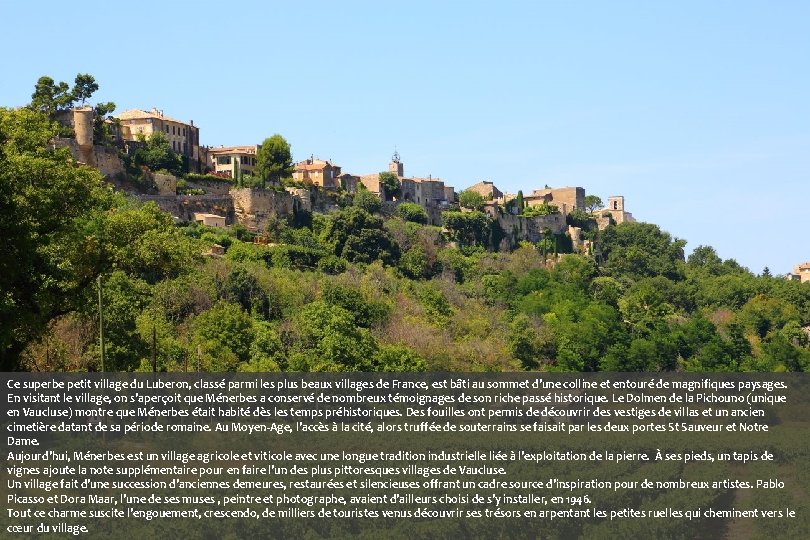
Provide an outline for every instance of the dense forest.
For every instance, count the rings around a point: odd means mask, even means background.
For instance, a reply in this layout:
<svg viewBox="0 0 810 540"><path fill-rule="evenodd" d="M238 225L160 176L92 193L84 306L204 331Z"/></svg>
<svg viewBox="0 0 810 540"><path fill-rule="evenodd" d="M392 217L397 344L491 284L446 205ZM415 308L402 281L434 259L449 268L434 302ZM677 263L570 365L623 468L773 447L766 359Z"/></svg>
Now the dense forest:
<svg viewBox="0 0 810 540"><path fill-rule="evenodd" d="M648 223L626 223L588 232L598 255L556 254L545 241L499 252L483 213L447 212L444 228L430 226L418 205L402 204L394 215L383 217L373 195L363 192L334 212L276 219L261 235L267 244L254 243L254 234L239 226L221 229L178 223L151 204L141 205L112 189L96 170L74 163L68 151L48 144L62 129L45 111L0 109L0 357L3 370L237 371L414 371L437 370L490 371L532 370L593 371L806 371L810 365L810 286L764 274L758 277L732 260L721 260L711 247L701 246L685 259L684 243ZM105 351L103 367L99 335L99 303L103 305ZM210 252L214 244L225 247L224 254Z"/></svg>

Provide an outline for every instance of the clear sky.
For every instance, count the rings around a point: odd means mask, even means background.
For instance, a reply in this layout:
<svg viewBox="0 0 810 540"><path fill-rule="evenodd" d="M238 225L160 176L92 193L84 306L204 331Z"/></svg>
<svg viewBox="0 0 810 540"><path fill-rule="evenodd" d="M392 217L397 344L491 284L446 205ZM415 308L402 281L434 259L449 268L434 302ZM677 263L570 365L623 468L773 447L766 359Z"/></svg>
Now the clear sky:
<svg viewBox="0 0 810 540"><path fill-rule="evenodd" d="M199 125L203 145L252 144L278 132L291 143L295 160L313 155L335 161L346 172L362 174L384 170L395 149L400 153L407 175L440 177L458 190L486 178L505 191L576 185L604 198L620 193L637 219L655 223L688 243L687 252L700 244L713 245L722 258L733 258L758 273L766 266L777 275L810 258L810 1L689 1L383 2L172 1L47 3L3 1L1 106L27 104L36 79L43 74L71 83L77 72L93 74L101 87L92 100L116 102L118 110L158 107L167 115Z"/></svg>

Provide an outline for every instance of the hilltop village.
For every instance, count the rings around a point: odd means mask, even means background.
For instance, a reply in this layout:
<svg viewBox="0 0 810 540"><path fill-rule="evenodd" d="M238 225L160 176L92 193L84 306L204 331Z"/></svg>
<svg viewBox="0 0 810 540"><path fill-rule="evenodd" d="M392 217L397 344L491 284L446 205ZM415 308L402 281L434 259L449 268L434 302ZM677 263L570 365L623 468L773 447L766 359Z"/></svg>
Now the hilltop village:
<svg viewBox="0 0 810 540"><path fill-rule="evenodd" d="M105 120L109 137L103 142L92 139L98 119L92 107L80 107L60 112L59 120L73 130L75 137L62 138L57 144L68 147L77 161L95 167L121 188L144 202L152 201L180 222L198 222L207 226L222 227L240 223L253 232L262 233L273 218L291 219L297 212L327 212L337 209L360 191L366 191L380 198L382 215L393 215L401 203L413 203L425 210L428 224L442 226L442 212L450 210L481 211L491 217L503 231L502 248L513 248L523 241L535 243L551 234L570 238L574 251L588 252L591 248L576 220L568 218L573 213L589 212L600 230L611 224L633 221L632 213L625 211L624 196L609 196L605 206L597 196L587 205L584 187L539 188L525 194L504 193L491 181L480 181L463 190L481 196L480 204L466 205L454 188L439 178L406 176L404 163L396 151L384 172L357 174L344 172L341 166L331 161L311 157L291 164L289 177L266 182L261 186L245 187L244 179L253 179L261 144L209 147L200 144L200 129L193 121L185 122L168 116L161 110L128 110ZM181 157L185 169L180 175L144 167L136 173L145 180L136 184L127 181L126 159L158 135Z"/></svg>
<svg viewBox="0 0 810 540"><path fill-rule="evenodd" d="M471 179L464 190L435 177L414 177L399 154L382 160L378 171L346 171L335 161L311 157L294 161L289 143L278 133L252 145L212 147L202 145L200 126L171 118L159 110L130 110L114 115L114 103L84 104L98 86L90 75L78 74L74 88L46 77L38 79L30 105L12 109L0 107L0 233L0 366L6 370L189 371L515 371L804 371L810 368L810 265L799 265L789 279L754 274L732 259L722 260L711 246L698 246L686 257L685 242L651 223L635 222L620 194L603 200L580 187L531 186L510 195L490 180Z"/></svg>

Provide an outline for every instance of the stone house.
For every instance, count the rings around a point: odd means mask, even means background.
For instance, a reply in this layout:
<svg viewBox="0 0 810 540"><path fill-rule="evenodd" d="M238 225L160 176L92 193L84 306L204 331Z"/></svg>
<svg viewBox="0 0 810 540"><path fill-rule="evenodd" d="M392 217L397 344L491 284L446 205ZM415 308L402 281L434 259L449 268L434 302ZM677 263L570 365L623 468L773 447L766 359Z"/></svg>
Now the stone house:
<svg viewBox="0 0 810 540"><path fill-rule="evenodd" d="M150 112L138 109L133 109L119 113L116 117L120 125L119 135L123 141L137 141L139 134L148 138L152 133L159 132L163 133L168 140L173 150L177 153L187 158L189 165L189 169L193 172L201 172L205 165L201 157L199 138L199 128L193 124L193 120L187 123L164 115L163 111L153 108Z"/></svg>
<svg viewBox="0 0 810 540"><path fill-rule="evenodd" d="M253 175L256 164L256 154L261 145L244 145L246 146L212 147L206 148L207 160L207 168L216 174L233 178L238 170L243 175Z"/></svg>
<svg viewBox="0 0 810 540"><path fill-rule="evenodd" d="M330 161L318 159L313 157L294 164L292 176L294 180L318 186L324 189L336 189L341 186L341 167L336 165Z"/></svg>

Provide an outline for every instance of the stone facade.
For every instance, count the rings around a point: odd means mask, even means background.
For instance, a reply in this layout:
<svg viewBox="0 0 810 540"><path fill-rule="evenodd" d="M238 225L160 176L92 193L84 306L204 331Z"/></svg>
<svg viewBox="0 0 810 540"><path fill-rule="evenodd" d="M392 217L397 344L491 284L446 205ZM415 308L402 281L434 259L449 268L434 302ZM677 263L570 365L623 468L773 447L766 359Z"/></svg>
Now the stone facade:
<svg viewBox="0 0 810 540"><path fill-rule="evenodd" d="M614 222L617 224L625 222L634 222L635 220L631 213L625 211L624 200L624 196L610 196L608 199L607 207L600 212L604 213L605 211L609 212Z"/></svg>
<svg viewBox="0 0 810 540"><path fill-rule="evenodd" d="M153 179L158 190L159 195L164 196L172 196L176 195L177 187L177 179L174 175L168 174L156 174L153 175Z"/></svg>
<svg viewBox="0 0 810 540"><path fill-rule="evenodd" d="M237 171L243 175L253 175L254 170L256 163L256 154L261 145L244 145L246 146L215 147L217 148L210 147L206 148L204 153L206 157L206 168L214 173L233 178L235 177Z"/></svg>
<svg viewBox="0 0 810 540"><path fill-rule="evenodd" d="M125 111L116 116L121 126L120 137L125 141L137 141L139 134L148 137L153 133L160 132L166 137L174 151L186 157L189 163L189 167L192 172L201 172L205 165L202 159L199 142L199 128L194 125L193 121L187 123L165 116L161 110L154 108L150 111L135 109Z"/></svg>
<svg viewBox="0 0 810 540"><path fill-rule="evenodd" d="M300 208L300 201L291 194L285 191L273 191L256 188L240 188L231 190L230 194L233 204L236 220L251 230L264 230L270 217L290 216Z"/></svg>
<svg viewBox="0 0 810 540"><path fill-rule="evenodd" d="M54 146L60 148L64 147L69 149L75 160L98 169L104 177L111 177L124 174L124 166L115 148L108 148L102 145L80 146L75 139L58 137L53 140Z"/></svg>
<svg viewBox="0 0 810 540"><path fill-rule="evenodd" d="M789 278L793 280L799 281L802 283L810 283L810 262L806 262L798 264L794 268L792 274L789 274Z"/></svg>
<svg viewBox="0 0 810 540"><path fill-rule="evenodd" d="M294 180L317 186L326 189L337 189L340 185L341 167L334 164L330 161L317 159L313 157L294 164L292 176Z"/></svg>
<svg viewBox="0 0 810 540"><path fill-rule="evenodd" d="M549 231L553 234L561 234L567 232L566 217L559 213L542 216L529 217L502 212L499 208L493 205L484 206L484 212L496 220L505 233L509 247L516 247L520 241L527 241L535 243L542 239L545 231Z"/></svg>
<svg viewBox="0 0 810 540"><path fill-rule="evenodd" d="M549 188L534 190L529 196L524 196L524 200L527 206L532 206L541 205L545 203L556 205L563 214L566 215L575 209L584 209L585 188L579 187L564 187L562 188Z"/></svg>
<svg viewBox="0 0 810 540"><path fill-rule="evenodd" d="M467 188L466 191L472 191L482 196L487 201L493 201L503 203L504 201L504 193L497 188L492 181L481 181Z"/></svg>

